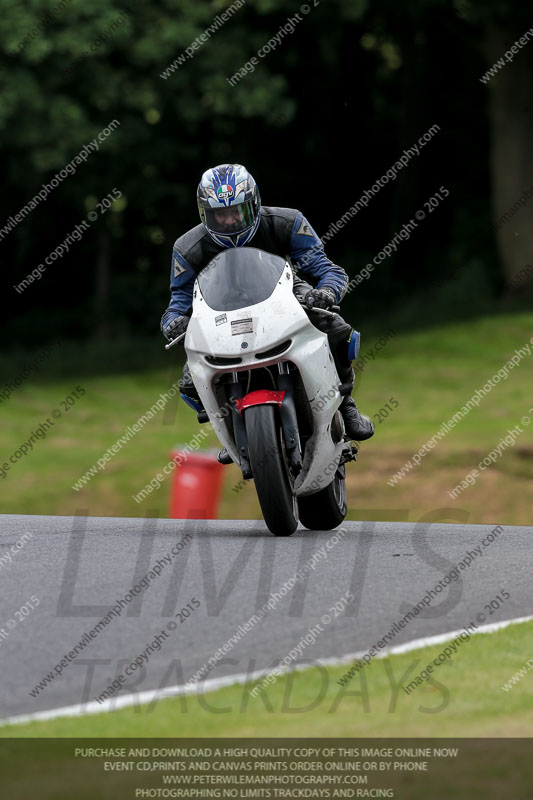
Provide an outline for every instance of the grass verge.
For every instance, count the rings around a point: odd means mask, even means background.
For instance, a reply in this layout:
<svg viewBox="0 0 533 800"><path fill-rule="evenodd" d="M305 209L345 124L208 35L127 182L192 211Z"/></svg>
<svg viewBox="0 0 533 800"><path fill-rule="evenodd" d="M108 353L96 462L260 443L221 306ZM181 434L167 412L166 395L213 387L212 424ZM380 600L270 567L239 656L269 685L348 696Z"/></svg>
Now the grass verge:
<svg viewBox="0 0 533 800"><path fill-rule="evenodd" d="M296 737L303 735L317 737L533 737L533 671L527 671L511 686L508 682L533 656L533 622L514 624L495 633L474 635L458 647L456 654L434 669L430 678L408 694L402 689L444 650L445 644L434 645L407 653L374 660L343 687L337 683L351 665L331 667L316 666L284 675L254 698L249 694L255 684L236 685L203 695L182 696L95 715L0 727L0 737Z"/></svg>

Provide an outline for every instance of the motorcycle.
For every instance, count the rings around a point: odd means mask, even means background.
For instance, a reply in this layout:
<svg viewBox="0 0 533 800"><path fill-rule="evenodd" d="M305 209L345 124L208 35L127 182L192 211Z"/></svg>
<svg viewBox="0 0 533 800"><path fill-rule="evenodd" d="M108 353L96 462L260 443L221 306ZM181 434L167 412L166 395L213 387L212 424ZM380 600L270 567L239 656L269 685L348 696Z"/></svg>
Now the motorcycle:
<svg viewBox="0 0 533 800"><path fill-rule="evenodd" d="M289 536L295 531L299 521L310 530L331 530L343 522L347 512L345 464L357 458L357 446L348 440L339 409L343 396L351 392L351 385L341 383L329 348L327 336L309 321L313 314L331 314L325 309L305 309L293 293L293 268L288 260L255 248L228 249L217 255L199 274L194 284L192 315L186 332L166 345L167 349L184 339L189 366L203 407L183 395L184 400L196 410L200 422L210 421L219 439L241 470L244 481L253 479L266 526L276 536Z"/></svg>

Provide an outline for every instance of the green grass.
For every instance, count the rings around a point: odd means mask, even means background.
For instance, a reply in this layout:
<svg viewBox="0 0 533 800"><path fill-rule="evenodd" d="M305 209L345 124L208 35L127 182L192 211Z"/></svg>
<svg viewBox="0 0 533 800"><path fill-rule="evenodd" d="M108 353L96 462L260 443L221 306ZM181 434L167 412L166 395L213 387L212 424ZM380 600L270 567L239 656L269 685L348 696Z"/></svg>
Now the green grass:
<svg viewBox="0 0 533 800"><path fill-rule="evenodd" d="M533 356L527 356L421 463L394 488L386 482L405 462L448 419L519 349L528 343L533 332L533 313L521 313L432 328L427 331L398 334L369 362L356 383L355 397L362 411L373 417L393 396L399 405L381 424L376 420L376 437L362 445L358 462L348 468L349 519L395 519L400 511L414 521L436 508L465 509L470 522L529 524L531 520L529 496L533 469L532 431L526 429L516 444L455 501L447 493L484 457L532 406ZM169 478L141 504L132 498L160 471L174 445L187 443L199 429L195 414L180 401L173 402L133 438L79 493L71 486L115 443L128 425L132 425L176 379L178 354L170 351L163 369L154 345L142 347L134 369L126 370L114 350L107 359L93 348L77 352L69 345L69 358L59 352L60 368L50 369L56 377L47 381L47 363L1 404L5 419L3 456L5 461L49 414L78 383L86 389L86 395L58 420L45 439L38 441L33 451L15 463L2 480L4 513L69 515L84 509L91 515L128 516L167 515ZM225 518L260 518L259 509L252 482L239 492L231 491L241 477L236 465L225 470L225 484L220 515ZM5 381L17 375L21 355L0 361ZM380 333L365 337L363 332L361 356L373 347ZM206 447L219 447L212 431L204 442ZM154 363L153 368L139 369L141 363Z"/></svg>
<svg viewBox="0 0 533 800"><path fill-rule="evenodd" d="M460 645L455 655L434 671L433 680L406 694L401 687L415 678L444 648L445 644L435 645L408 653L374 660L343 688L336 683L350 666L313 668L284 675L255 699L248 694L253 684L234 686L200 696L183 696L111 712L0 728L0 737L296 737L304 735L321 737L533 737L533 672L529 672L507 692L500 688L532 657L533 622L512 625L492 634L475 635Z"/></svg>

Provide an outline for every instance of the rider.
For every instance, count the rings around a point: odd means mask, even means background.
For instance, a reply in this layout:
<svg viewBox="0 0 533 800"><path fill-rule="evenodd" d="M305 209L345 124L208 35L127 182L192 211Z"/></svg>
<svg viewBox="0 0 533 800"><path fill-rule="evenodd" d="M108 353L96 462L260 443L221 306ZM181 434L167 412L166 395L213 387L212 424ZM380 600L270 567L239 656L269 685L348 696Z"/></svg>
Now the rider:
<svg viewBox="0 0 533 800"><path fill-rule="evenodd" d="M321 241L301 212L296 209L262 206L257 185L249 172L240 164L224 164L205 171L198 187L197 199L201 223L180 237L174 244L171 269L171 301L161 320L161 330L169 342L186 330L191 314L194 281L199 272L224 248L251 246L290 259L294 267L316 282L315 288L295 274L293 292L310 310L314 308L327 309L339 303L346 293L348 277L345 271L327 258ZM350 344L353 328L338 314L313 314L312 324L326 333L341 382L353 385L354 377L350 356ZM374 433L374 424L358 410L349 393L344 397L340 407L347 435L357 441L369 439ZM186 362L180 380L181 393L190 399L201 403ZM229 455L224 448L218 456L222 463L232 463Z"/></svg>

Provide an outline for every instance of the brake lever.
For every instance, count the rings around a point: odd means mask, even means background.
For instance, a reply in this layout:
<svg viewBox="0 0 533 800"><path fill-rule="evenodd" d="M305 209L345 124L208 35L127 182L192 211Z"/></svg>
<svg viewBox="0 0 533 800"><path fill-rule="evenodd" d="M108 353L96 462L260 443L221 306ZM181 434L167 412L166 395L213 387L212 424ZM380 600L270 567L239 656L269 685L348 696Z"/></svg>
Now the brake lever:
<svg viewBox="0 0 533 800"><path fill-rule="evenodd" d="M340 306L338 305L331 306L329 310L316 307L309 308L304 301L300 301L301 306L307 311L310 312L322 313L328 315L332 315L340 312Z"/></svg>
<svg viewBox="0 0 533 800"><path fill-rule="evenodd" d="M181 334L166 345L165 346L165 350L169 349L178 343L182 341L186 334L186 330L185 332Z"/></svg>

